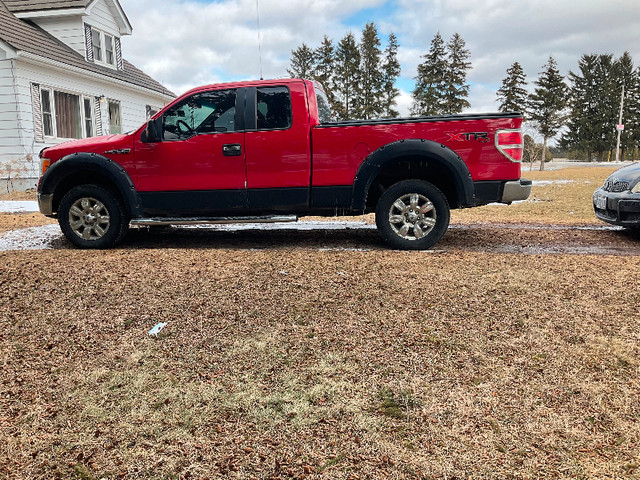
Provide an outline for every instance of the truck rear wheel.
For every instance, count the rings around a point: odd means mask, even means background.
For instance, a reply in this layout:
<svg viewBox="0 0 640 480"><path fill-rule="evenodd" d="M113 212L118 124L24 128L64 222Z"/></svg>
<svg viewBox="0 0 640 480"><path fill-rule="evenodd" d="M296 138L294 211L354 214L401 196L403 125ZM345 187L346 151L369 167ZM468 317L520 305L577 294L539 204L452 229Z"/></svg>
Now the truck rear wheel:
<svg viewBox="0 0 640 480"><path fill-rule="evenodd" d="M58 220L62 231L68 240L77 247L89 249L100 249L112 247L120 241L127 232L129 222L118 199L112 192L105 188L97 185L80 185L72 189L63 197L58 210Z"/></svg>
<svg viewBox="0 0 640 480"><path fill-rule="evenodd" d="M435 245L442 238L448 227L450 218L450 209L446 198L440 190L431 183L420 180L404 180L393 185L383 193L376 207L376 224L380 234L388 244L395 248L410 250L418 250L427 249Z"/></svg>

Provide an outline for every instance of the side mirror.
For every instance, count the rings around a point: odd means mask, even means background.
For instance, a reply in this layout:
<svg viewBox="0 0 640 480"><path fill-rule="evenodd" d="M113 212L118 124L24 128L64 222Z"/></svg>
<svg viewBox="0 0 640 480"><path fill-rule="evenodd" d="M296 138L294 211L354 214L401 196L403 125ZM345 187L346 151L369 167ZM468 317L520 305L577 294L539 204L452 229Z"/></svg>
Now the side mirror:
<svg viewBox="0 0 640 480"><path fill-rule="evenodd" d="M146 129L142 132L141 139L142 143L157 143L162 141L161 128L162 130L162 116L156 119L150 119L147 123Z"/></svg>

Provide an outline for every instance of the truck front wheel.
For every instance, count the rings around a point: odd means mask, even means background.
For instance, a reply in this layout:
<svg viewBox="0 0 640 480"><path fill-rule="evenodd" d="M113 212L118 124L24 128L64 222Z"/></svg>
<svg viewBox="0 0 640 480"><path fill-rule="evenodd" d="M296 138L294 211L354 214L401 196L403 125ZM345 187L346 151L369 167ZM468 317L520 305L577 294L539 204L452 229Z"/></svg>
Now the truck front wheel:
<svg viewBox="0 0 640 480"><path fill-rule="evenodd" d="M433 246L442 238L448 227L450 216L450 209L446 198L440 190L431 183L420 180L404 180L393 185L384 192L379 201L376 208L376 224L380 234L388 244L397 249L416 250L427 249Z"/></svg>
<svg viewBox="0 0 640 480"><path fill-rule="evenodd" d="M100 249L112 247L123 238L128 229L128 219L125 215L121 204L115 195L109 190L97 185L81 185L71 189L62 199L58 211L58 220L62 231L68 240L77 247L91 249Z"/></svg>

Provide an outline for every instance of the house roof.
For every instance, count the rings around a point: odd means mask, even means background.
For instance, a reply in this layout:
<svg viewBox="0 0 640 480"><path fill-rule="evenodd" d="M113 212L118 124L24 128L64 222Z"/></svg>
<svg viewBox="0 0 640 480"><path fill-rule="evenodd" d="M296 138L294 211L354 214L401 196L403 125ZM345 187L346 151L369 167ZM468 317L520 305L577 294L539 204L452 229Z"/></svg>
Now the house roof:
<svg viewBox="0 0 640 480"><path fill-rule="evenodd" d="M90 4L92 0L4 0L4 3L11 12L21 12L47 10L53 10L75 8L85 8Z"/></svg>
<svg viewBox="0 0 640 480"><path fill-rule="evenodd" d="M0 0L0 39L18 52L25 52L42 58L132 84L155 92L174 97L175 94L127 61L123 59L123 70L115 70L89 62L80 54L40 28L29 22L18 19L10 12L6 5L7 2L19 3L15 0ZM31 0L23 2L32 4L37 3L91 3L84 0Z"/></svg>

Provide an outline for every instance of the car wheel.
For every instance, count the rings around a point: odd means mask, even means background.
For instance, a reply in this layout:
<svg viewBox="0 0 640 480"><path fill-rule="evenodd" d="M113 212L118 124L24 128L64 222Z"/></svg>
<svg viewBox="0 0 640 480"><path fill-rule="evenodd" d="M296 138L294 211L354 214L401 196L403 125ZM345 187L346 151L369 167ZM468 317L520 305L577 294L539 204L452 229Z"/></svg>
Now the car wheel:
<svg viewBox="0 0 640 480"><path fill-rule="evenodd" d="M401 249L418 250L427 249L438 243L448 228L450 217L450 209L446 198L440 190L429 182L418 180L404 180L393 185L383 193L376 207L376 224L379 232L388 244L395 248Z"/></svg>
<svg viewBox="0 0 640 480"><path fill-rule="evenodd" d="M103 187L95 185L82 185L72 188L62 199L58 211L58 220L62 231L68 240L79 248L95 249L109 248L117 244L125 235L128 229L129 220L124 213L121 203L111 191Z"/></svg>

